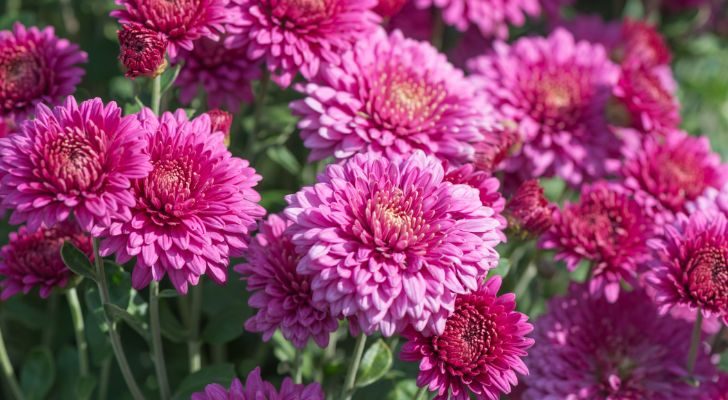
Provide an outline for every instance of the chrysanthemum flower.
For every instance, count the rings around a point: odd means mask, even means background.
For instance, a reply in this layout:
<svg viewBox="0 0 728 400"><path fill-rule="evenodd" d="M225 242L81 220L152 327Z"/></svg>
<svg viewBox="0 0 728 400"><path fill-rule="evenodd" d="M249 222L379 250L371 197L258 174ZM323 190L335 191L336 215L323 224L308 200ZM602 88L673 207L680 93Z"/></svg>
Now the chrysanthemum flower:
<svg viewBox="0 0 728 400"><path fill-rule="evenodd" d="M283 380L280 391L275 388L271 383L262 380L259 366L249 373L244 386L239 379L235 378L232 383L229 389L217 384L212 384L208 385L203 392L199 392L192 395L191 400L306 400L324 400L324 395L319 383L313 383L308 385L296 384L288 377Z"/></svg>
<svg viewBox="0 0 728 400"><path fill-rule="evenodd" d="M533 345L534 340L525 336L534 329L527 321L528 317L516 311L515 294L497 295L501 285L501 277L495 276L487 281L475 293L457 296L454 312L447 320L444 332L439 335L427 337L415 332L404 333L408 341L403 345L400 356L404 361L419 362L420 371L416 384L436 393L435 400L469 400L472 392L477 400L498 400L501 393L509 394L512 386L519 384L516 374L528 375L528 369L521 358L527 355L527 349Z"/></svg>
<svg viewBox="0 0 728 400"><path fill-rule="evenodd" d="M203 274L220 283L225 282L229 257L240 256L247 247L249 232L255 228L256 220L264 215L264 209L257 204L261 197L253 188L261 178L249 165L247 161L232 156L223 143L222 132L212 132L209 116L203 114L190 122L183 110L156 117L146 108L137 115L147 130L147 150L154 168L148 175L132 182L131 194L136 201L130 222L114 221L101 245L102 255L116 254L117 261L124 263L137 256L132 276L133 286L138 289L145 287L153 279L159 282L166 273L177 290L186 294L189 284L196 285Z"/></svg>
<svg viewBox="0 0 728 400"><path fill-rule="evenodd" d="M538 16L541 12L540 0L511 0L507 1L497 0L414 0L417 7L423 9L434 7L441 9L443 21L461 31L465 31L471 25L477 26L483 36L489 37L494 36L504 38L508 36L508 23L518 26L523 25L526 21L527 16Z"/></svg>
<svg viewBox="0 0 728 400"><path fill-rule="evenodd" d="M543 187L539 184L538 180L532 179L522 183L508 202L505 212L509 221L510 227L515 231L537 236L545 232L553 225L554 221L553 215L556 207L550 203L545 196Z"/></svg>
<svg viewBox="0 0 728 400"><path fill-rule="evenodd" d="M0 295L0 300L5 300L20 292L29 293L33 288L38 287L42 298L47 298L53 289L65 287L69 279L74 275L65 265L61 257L60 250L65 241L69 241L88 255L92 254L91 242L89 238L81 233L78 227L71 223L61 223L52 228L42 228L35 232L30 232L24 227L20 227L18 231L9 234L9 243L0 249L0 287L3 291Z"/></svg>
<svg viewBox="0 0 728 400"><path fill-rule="evenodd" d="M432 10L418 8L414 1L407 1L402 9L398 14L394 16L387 22L386 27L388 31L393 32L399 30L408 38L421 41L431 41L433 35L434 17Z"/></svg>
<svg viewBox="0 0 728 400"><path fill-rule="evenodd" d="M680 125L679 103L672 89L673 83L672 79L661 74L653 69L649 69L643 66L627 66L622 69L619 81L613 92L616 102L626 110L628 118L628 125L645 132L660 132L670 129L675 129Z"/></svg>
<svg viewBox="0 0 728 400"><path fill-rule="evenodd" d="M229 110L235 112L240 108L241 103L248 103L254 100L250 82L260 78L260 66L258 62L249 61L244 48L227 49L222 42L217 42L204 38L195 42L195 48L191 51L181 51L178 60L185 60L175 84L180 88L180 99L184 104L188 104L199 95L200 90L204 90L208 107L213 108L224 107Z"/></svg>
<svg viewBox="0 0 728 400"><path fill-rule="evenodd" d="M368 334L378 330L388 337L410 325L426 334L443 332L447 316L455 309L455 296L477 290L479 280L498 263L498 255L493 248L500 242L497 228L501 225L494 217L493 209L482 204L479 191L470 186L444 182L445 173L440 160L418 151L406 160L399 162L376 156L357 155L343 165L331 165L320 175L318 183L286 198L290 205L284 213L295 223L289 228L298 253L304 255L298 266L298 273L311 276L314 302L328 308L333 316L355 317L358 327Z"/></svg>
<svg viewBox="0 0 728 400"><path fill-rule="evenodd" d="M618 77L619 69L608 60L603 47L585 42L576 42L566 30L558 29L547 38L531 37L520 39L511 46L501 42L495 43L494 53L471 60L469 64L474 76L470 79L493 101L503 120L512 120L518 125L519 133L524 143L521 151L506 161L505 169L523 180L536 177L557 175L575 185L587 180L600 177L617 166L613 159L618 153L618 142L609 129L605 117L604 109Z"/></svg>
<svg viewBox="0 0 728 400"><path fill-rule="evenodd" d="M208 110L205 114L210 118L212 132L222 132L224 135L224 142L228 147L230 144L230 130L232 125L233 119L233 115L223 110L218 109Z"/></svg>
<svg viewBox="0 0 728 400"><path fill-rule="evenodd" d="M707 216L697 211L689 217L681 214L673 225L665 226L663 236L650 243L656 253L655 260L649 280L655 289L655 300L660 306L661 312L666 312L675 305L685 305L694 310L701 310L705 316L721 316L728 321L728 219L722 214Z"/></svg>
<svg viewBox="0 0 728 400"><path fill-rule="evenodd" d="M473 162L476 167L481 170L494 172L502 168L502 163L506 158L520 149L521 141L516 125L506 121L493 132L485 135L485 139L479 142L474 145L475 153Z"/></svg>
<svg viewBox="0 0 728 400"><path fill-rule="evenodd" d="M375 32L380 17L370 9L377 5L377 0L231 0L242 15L231 24L230 29L235 35L225 42L231 47L244 46L248 48L248 54L252 59L265 58L265 62L275 82L284 87L288 87L299 71L307 79L312 79L318 74L321 64L326 63L338 64L341 60L341 54L359 40L366 39Z"/></svg>
<svg viewBox="0 0 728 400"><path fill-rule="evenodd" d="M196 40L205 37L215 40L219 40L220 36L225 30L225 25L234 18L235 14L232 9L226 8L230 0L177 0L173 1L159 0L115 0L115 3L123 8L111 12L111 16L119 19L120 24L138 23L153 31L164 34L168 40L168 52L171 58L175 58L181 49L192 50Z"/></svg>
<svg viewBox="0 0 728 400"><path fill-rule="evenodd" d="M0 140L0 165L5 174L0 189L4 207L14 210L10 219L11 224L27 223L28 229L33 232L42 226L51 227L73 215L83 230L96 236L111 223L112 218L129 219L129 209L135 202L130 190L132 179L144 178L151 169L149 158L144 152L144 131L133 116L123 117L121 109L113 101L105 105L98 98L78 104L73 97L68 97L63 105L51 109L40 103L36 110L36 118L21 125L18 133Z"/></svg>
<svg viewBox="0 0 728 400"><path fill-rule="evenodd" d="M483 139L483 134L495 125L490 106L478 96L460 71L447 62L446 58L428 43L407 39L398 30L388 36L382 31L342 56L344 61L341 65L328 65L317 80L298 87L307 97L290 105L294 113L302 117L299 126L305 145L312 150L310 158L316 160L331 156L342 159L361 152L368 152L389 157L404 157L418 149L450 161L463 162L473 158L473 143Z"/></svg>
<svg viewBox="0 0 728 400"><path fill-rule="evenodd" d="M524 400L567 399L625 400L630 399L697 399L704 388L691 385L685 367L690 343L691 325L683 321L659 315L650 298L640 291L624 292L615 303L591 296L584 285L573 285L565 297L556 298L549 303L547 313L535 322L534 337L535 343L525 361L531 373L525 378L526 390L522 397ZM717 374L702 346L698 354L694 376L703 384Z"/></svg>
<svg viewBox="0 0 728 400"><path fill-rule="evenodd" d="M480 199L483 205L491 208L494 212L493 216L500 224L497 230L501 241L505 242L507 239L503 231L507 226L507 222L502 213L505 207L505 200L499 191L500 186L500 182L487 171L477 170L473 164L466 164L459 167L449 166L445 162L445 175L444 180L455 184L462 184L470 186L478 190L480 195Z"/></svg>
<svg viewBox="0 0 728 400"><path fill-rule="evenodd" d="M0 117L8 117L20 120L35 109L36 104L43 102L50 105L54 105L73 92L83 76L85 71L78 65L86 62L88 55L68 40L56 37L52 26L40 30L35 27L27 28L18 22L14 24L13 29L0 31Z"/></svg>
<svg viewBox="0 0 728 400"><path fill-rule="evenodd" d="M616 302L620 292L620 285L624 281L636 287L638 270L650 258L650 251L646 241L651 238L654 231L650 220L640 204L635 201L630 194L619 186L599 182L582 188L581 200L577 203L567 203L562 209L555 212L552 228L541 238L540 247L557 250L556 260L565 260L568 270L575 271L581 261L589 261L591 265L590 292L597 296L604 295L609 302Z"/></svg>
<svg viewBox="0 0 728 400"><path fill-rule="evenodd" d="M133 78L140 76L155 77L159 75L163 72L167 65L165 58L168 43L166 37L162 34L156 31L146 28L142 24L131 23L129 24L123 24L121 29L117 32L120 45L120 52L119 59L126 69L125 76Z"/></svg>
<svg viewBox="0 0 728 400"><path fill-rule="evenodd" d="M312 302L311 280L309 276L302 276L295 271L301 257L297 255L289 234L285 233L286 228L292 224L277 215L271 215L265 222L260 224L260 231L251 242L246 253L247 263L238 265L234 268L247 282L247 290L252 293L248 304L259 311L244 324L247 330L254 332L262 332L264 340L268 341L277 329L281 329L283 336L299 348L304 348L311 337L321 348L328 346L330 334L338 328L338 321L327 312L316 308Z"/></svg>
<svg viewBox="0 0 728 400"><path fill-rule="evenodd" d="M407 0L378 0L376 7L374 9L375 12L384 17L391 17L395 15L401 11Z"/></svg>

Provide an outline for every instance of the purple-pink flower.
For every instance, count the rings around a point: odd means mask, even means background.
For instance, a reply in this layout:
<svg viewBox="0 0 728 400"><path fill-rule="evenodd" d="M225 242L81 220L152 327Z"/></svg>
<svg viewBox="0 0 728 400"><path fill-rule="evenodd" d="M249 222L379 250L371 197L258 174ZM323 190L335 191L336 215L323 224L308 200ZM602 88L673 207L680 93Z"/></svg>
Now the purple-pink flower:
<svg viewBox="0 0 728 400"><path fill-rule="evenodd" d="M414 0L414 4L421 9L428 9L432 7L436 7L441 10L443 21L461 31L466 31L469 26L474 25L479 29L482 35L487 37L496 36L500 38L508 37L508 24L519 26L524 25L528 16L535 17L541 13L541 5L539 0Z"/></svg>
<svg viewBox="0 0 728 400"><path fill-rule="evenodd" d="M84 75L84 70L79 66L87 61L87 54L79 49L77 45L56 36L52 27L47 27L41 30L35 27L27 28L17 21L11 30L0 31L0 118L8 117L19 122L35 109L36 104L43 103L54 105L73 93Z"/></svg>
<svg viewBox="0 0 728 400"><path fill-rule="evenodd" d="M482 204L479 190L467 185L444 182L445 173L440 160L418 151L402 162L374 156L357 155L342 165L330 165L319 177L319 182L287 197L289 205L284 214L294 222L290 230L297 252L303 256L298 266L298 273L310 276L314 302L328 308L333 316L354 317L359 328L368 334L378 331L389 337L409 325L426 334L442 333L447 317L454 311L456 294L466 294L477 290L479 281L499 260L494 248L500 241L498 230L500 223L494 216L494 210Z"/></svg>
<svg viewBox="0 0 728 400"><path fill-rule="evenodd" d="M307 79L313 79L318 73L321 65L325 63L338 64L341 60L341 54L358 41L368 39L375 31L381 18L371 10L377 4L377 0L232 0L233 8L239 11L240 17L231 22L229 31L235 34L225 42L231 47L245 46L250 59L263 58L275 82L284 87L288 87L299 71Z"/></svg>
<svg viewBox="0 0 728 400"><path fill-rule="evenodd" d="M165 35L136 23L131 23L127 24L123 24L121 28L117 33L120 45L120 51L119 60L126 69L125 76L133 79L139 76L145 76L153 78L161 74L167 66L167 62L165 58L168 43Z"/></svg>
<svg viewBox="0 0 728 400"><path fill-rule="evenodd" d="M248 304L259 311L245 323L245 327L250 331L263 333L264 340L268 341L277 329L298 348L304 348L311 337L321 348L328 346L330 334L338 328L338 321L325 310L321 310L314 305L312 300L311 277L298 274L296 269L301 257L296 254L294 245L285 229L292 224L275 214L268 217L266 221L260 224L259 232L251 242L245 256L248 262L236 266L235 270L247 281L247 288L251 295Z"/></svg>
<svg viewBox="0 0 728 400"><path fill-rule="evenodd" d="M548 230L554 224L554 214L556 206L550 203L544 193L544 189L536 179L531 179L522 183L508 202L507 207L505 212L508 218L511 230L524 236L539 236Z"/></svg>
<svg viewBox="0 0 728 400"><path fill-rule="evenodd" d="M431 44L406 38L398 30L388 35L381 31L360 43L352 50L342 55L342 63L338 65L326 65L317 79L296 88L308 97L290 104L294 114L302 117L299 125L305 146L312 150L310 158L316 160L331 156L342 160L362 151L397 158L406 157L417 149L457 163L472 160L474 153L473 144L483 139L483 135L495 127L492 109L474 90L461 71L455 68Z"/></svg>
<svg viewBox="0 0 728 400"><path fill-rule="evenodd" d="M259 366L249 373L244 386L239 379L235 378L228 389L218 384L208 384L203 392L194 393L191 397L191 400L324 400L324 394L318 382L307 385L299 384L294 384L290 377L285 377L279 391L270 383L262 380Z"/></svg>
<svg viewBox="0 0 728 400"><path fill-rule="evenodd" d="M680 123L679 104L674 92L674 83L670 77L660 73L659 69L649 69L643 66L625 66L622 70L619 82L615 87L613 93L617 104L623 106L617 109L626 112L625 121L619 121L644 132L662 132L666 130L678 128ZM617 115L618 120L621 115Z"/></svg>
<svg viewBox="0 0 728 400"><path fill-rule="evenodd" d="M145 177L151 169L148 156L144 151L144 131L134 116L122 116L122 111L113 101L105 105L98 97L78 104L73 97L68 97L63 105L50 109L42 104L37 105L35 118L20 125L19 133L0 139L0 166L4 173L0 189L4 207L14 210L9 221L13 224L27 222L28 229L33 232L42 226L51 227L73 216L83 230L97 237L111 222L112 218L127 219L131 216L129 210L136 203L130 191L131 180Z"/></svg>
<svg viewBox="0 0 728 400"><path fill-rule="evenodd" d="M133 286L138 289L145 287L153 279L159 282L166 273L179 293L186 293L189 284L196 285L203 274L219 283L226 282L229 257L242 255L256 222L266 212L257 203L261 198L253 188L261 178L246 160L233 157L224 145L223 132L212 132L210 120L206 114L190 121L183 110L157 117L144 108L137 116L146 130L147 140L146 146L153 168L149 174L133 181L130 194L136 203L131 211L131 220L115 220L106 233L107 237L101 244L101 252L105 257L114 253L121 264L137 256L132 276Z"/></svg>
<svg viewBox="0 0 728 400"><path fill-rule="evenodd" d="M505 207L505 200L499 191L500 185L499 180L487 171L478 170L473 164L465 164L458 167L450 166L445 162L445 175L444 180L455 184L462 184L470 186L478 190L480 195L480 199L483 205L491 208L494 212L493 216L500 224L497 230L501 241L505 242L507 239L503 231L507 226L506 218L502 215Z"/></svg>

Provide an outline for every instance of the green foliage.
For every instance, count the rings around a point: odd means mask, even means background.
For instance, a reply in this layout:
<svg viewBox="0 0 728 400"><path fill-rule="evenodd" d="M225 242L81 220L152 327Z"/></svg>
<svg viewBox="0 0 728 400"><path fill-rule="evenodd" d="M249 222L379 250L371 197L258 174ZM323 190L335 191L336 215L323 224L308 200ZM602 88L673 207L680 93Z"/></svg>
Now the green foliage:
<svg viewBox="0 0 728 400"><path fill-rule="evenodd" d="M358 374L356 380L356 387L365 387L379 380L391 369L393 360L392 352L388 345L380 338L367 349L362 358Z"/></svg>

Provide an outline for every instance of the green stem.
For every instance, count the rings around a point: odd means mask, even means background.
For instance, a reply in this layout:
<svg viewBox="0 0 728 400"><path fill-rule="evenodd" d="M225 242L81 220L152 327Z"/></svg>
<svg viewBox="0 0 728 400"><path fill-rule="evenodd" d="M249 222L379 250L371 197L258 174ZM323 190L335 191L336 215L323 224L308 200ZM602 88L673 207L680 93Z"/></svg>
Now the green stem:
<svg viewBox="0 0 728 400"><path fill-rule="evenodd" d="M345 400L351 400L352 397L355 391L355 386L356 378L359 367L366 343L366 335L362 332L358 337L355 345L354 356L349 366L342 391L341 398Z"/></svg>
<svg viewBox="0 0 728 400"><path fill-rule="evenodd" d="M532 281L537 274L537 269L535 264L535 260L531 260L527 265L525 271L523 271L515 286L514 291L516 298L520 298L526 291L529 287Z"/></svg>
<svg viewBox="0 0 728 400"><path fill-rule="evenodd" d="M267 68L264 67L263 74L260 80L259 89L255 99L254 121L253 130L249 132L248 139L246 144L247 150L251 155L256 153L254 149L260 128L263 114L270 86L270 73Z"/></svg>
<svg viewBox="0 0 728 400"><path fill-rule="evenodd" d="M2 330L0 330L0 365L1 365L3 374L7 382L14 397L18 400L24 400L25 398L16 379L13 367L8 356L4 340L2 334Z"/></svg>
<svg viewBox="0 0 728 400"><path fill-rule="evenodd" d="M21 6L21 0L7 0L6 7L6 13L9 18L10 16L10 20L16 19L19 14L19 13Z"/></svg>
<svg viewBox="0 0 728 400"><path fill-rule="evenodd" d="M107 399L108 389L111 367L111 360L112 359L108 358L102 363L99 381L98 399L103 400Z"/></svg>
<svg viewBox="0 0 728 400"><path fill-rule="evenodd" d="M159 115L161 100L161 75L160 75L152 79L151 107L152 110L155 115Z"/></svg>
<svg viewBox="0 0 728 400"><path fill-rule="evenodd" d="M703 316L702 311L698 308L697 314L692 333L690 346L687 363L687 368L689 376L692 376L695 366L697 358L701 337Z"/></svg>
<svg viewBox="0 0 728 400"><path fill-rule="evenodd" d="M719 331L715 334L711 340L710 346L711 350L712 353L715 354L718 346L720 342L721 337L725 331L725 325L721 325Z"/></svg>
<svg viewBox="0 0 728 400"><path fill-rule="evenodd" d="M44 330L43 335L43 343L45 346L52 347L52 343L54 338L56 329L57 314L59 299L57 295L53 293L47 302L48 318L48 328Z"/></svg>
<svg viewBox="0 0 728 400"><path fill-rule="evenodd" d="M293 380L295 384L302 384L302 375L303 349L296 349L292 367L292 372Z"/></svg>
<svg viewBox="0 0 728 400"><path fill-rule="evenodd" d="M443 44L443 39L445 27L441 12L439 8L433 8L433 24L431 42L434 47L439 50L442 50Z"/></svg>
<svg viewBox="0 0 728 400"><path fill-rule="evenodd" d="M88 345L85 336L85 329L83 315L76 288L74 287L66 290L66 295L74 330L77 347L79 362L79 367L80 375L84 377L88 376L89 372Z"/></svg>
<svg viewBox="0 0 728 400"><path fill-rule="evenodd" d="M191 373L201 370L201 344L199 338L199 325L201 313L202 299L202 287L200 285L192 287L190 296L191 300L191 305L189 315L190 340L188 342L189 369Z"/></svg>
<svg viewBox="0 0 728 400"><path fill-rule="evenodd" d="M159 282L153 280L150 284L150 323L152 338L152 344L154 359L155 370L159 384L161 399L166 400L170 398L170 392L163 349L163 344L161 334L159 311Z"/></svg>
<svg viewBox="0 0 728 400"><path fill-rule="evenodd" d="M113 351L127 386L132 396L136 400L143 400L144 396L135 380L125 354L121 340L115 323L105 310L104 312L108 328L109 336ZM93 238L93 244L94 260L96 271L98 288L102 305L111 304L110 294L103 266L103 260L99 253L99 239Z"/></svg>
<svg viewBox="0 0 728 400"><path fill-rule="evenodd" d="M425 386L423 387L419 387L418 390L413 398L413 400L422 400L426 398L427 387Z"/></svg>

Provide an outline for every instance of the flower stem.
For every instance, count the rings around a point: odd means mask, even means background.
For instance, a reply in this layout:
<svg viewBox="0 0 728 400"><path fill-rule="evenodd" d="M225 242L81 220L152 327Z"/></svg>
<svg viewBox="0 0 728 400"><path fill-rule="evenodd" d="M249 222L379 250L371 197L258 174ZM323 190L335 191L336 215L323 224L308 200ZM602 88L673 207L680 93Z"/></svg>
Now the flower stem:
<svg viewBox="0 0 728 400"><path fill-rule="evenodd" d="M170 392L163 349L163 344L161 334L159 311L159 282L153 280L150 284L150 323L152 338L152 344L154 359L155 370L159 384L161 400L166 400L170 398Z"/></svg>
<svg viewBox="0 0 728 400"><path fill-rule="evenodd" d="M355 386L356 378L359 367L366 343L366 335L362 332L358 337L355 345L354 356L349 366L342 391L341 398L345 400L351 400L352 397L355 391Z"/></svg>
<svg viewBox="0 0 728 400"><path fill-rule="evenodd" d="M66 295L71 315L76 341L78 354L80 375L84 377L88 376L89 372L88 345L85 336L85 329L83 316L76 288L74 287L66 290Z"/></svg>
<svg viewBox="0 0 728 400"><path fill-rule="evenodd" d="M292 370L293 380L295 384L302 384L302 375L303 349L296 349L295 356L293 363Z"/></svg>
<svg viewBox="0 0 728 400"><path fill-rule="evenodd" d="M535 264L535 256L534 258L527 263L526 269L522 272L520 277L514 288L514 292L517 298L521 297L528 289L535 276L537 275L537 268Z"/></svg>
<svg viewBox="0 0 728 400"><path fill-rule="evenodd" d="M100 377L99 380L98 399L103 400L107 399L108 391L108 387L110 375L111 367L112 366L110 358L105 359L101 367Z"/></svg>
<svg viewBox="0 0 728 400"><path fill-rule="evenodd" d="M270 73L267 68L263 67L263 74L259 82L259 87L255 97L254 121L253 130L249 132L246 144L246 150L251 156L257 153L256 143L260 128L263 114L265 107L265 103L267 99L270 85Z"/></svg>
<svg viewBox="0 0 728 400"><path fill-rule="evenodd" d="M0 328L0 365L2 369L3 374L7 382L14 397L18 400L24 400L25 398L16 379L13 367L8 356L4 340L2 335L2 331Z"/></svg>
<svg viewBox="0 0 728 400"><path fill-rule="evenodd" d="M192 286L190 298L191 300L190 321L189 319L190 338L188 342L188 347L189 367L190 373L192 373L200 370L202 365L201 354L201 344L199 340L199 325L201 313L202 299L202 286Z"/></svg>
<svg viewBox="0 0 728 400"><path fill-rule="evenodd" d="M104 314L106 318L111 345L123 377L132 396L136 400L143 400L144 396L136 382L129 366L117 328L116 324L104 309ZM97 282L102 305L111 304L110 294L103 266L103 260L99 253L99 239L93 238L93 244L94 260L98 282Z"/></svg>
<svg viewBox="0 0 728 400"><path fill-rule="evenodd" d="M696 318L692 333L690 346L687 363L687 368L689 376L693 375L694 370L697 358L699 346L701 338L703 316L702 311L698 309Z"/></svg>
<svg viewBox="0 0 728 400"><path fill-rule="evenodd" d="M161 100L161 74L152 79L151 105L151 109L155 115L159 115Z"/></svg>
<svg viewBox="0 0 728 400"><path fill-rule="evenodd" d="M422 400L426 398L427 386L423 386L425 387L419 387L418 390L413 398L413 400Z"/></svg>
<svg viewBox="0 0 728 400"><path fill-rule="evenodd" d="M443 39L445 27L441 12L439 8L433 8L433 18L431 44L438 50L442 50L443 46Z"/></svg>

